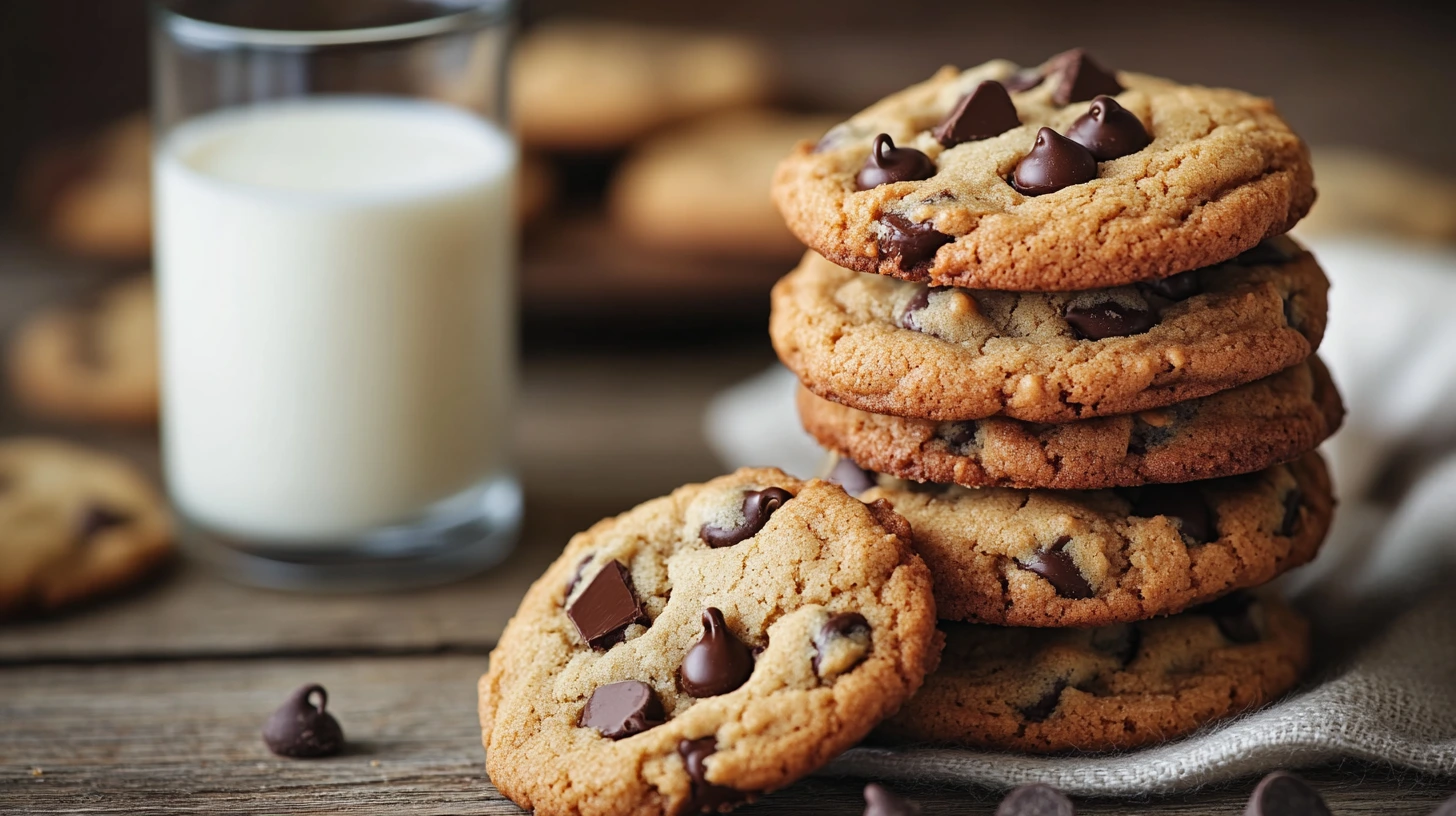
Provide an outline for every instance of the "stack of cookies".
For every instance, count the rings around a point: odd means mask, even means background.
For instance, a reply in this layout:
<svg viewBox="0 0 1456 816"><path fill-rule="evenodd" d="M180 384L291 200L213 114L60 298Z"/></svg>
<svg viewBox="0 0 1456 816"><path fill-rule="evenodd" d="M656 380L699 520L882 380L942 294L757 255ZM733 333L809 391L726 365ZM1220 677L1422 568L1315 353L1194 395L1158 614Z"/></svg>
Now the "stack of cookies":
<svg viewBox="0 0 1456 816"><path fill-rule="evenodd" d="M1315 199L1307 149L1266 100L1237 91L1196 87L1103 67L1078 49L1029 70L999 60L962 72L950 69L878 103L792 154L778 169L773 194L790 227L812 250L773 290L772 340L781 359L800 379L799 409L806 429L840 458L831 477L867 502L886 498L912 525L915 548L928 565L947 647L940 669L880 733L901 740L1029 751L1108 750L1167 740L1292 688L1308 661L1307 626L1277 600L1246 592L1315 557L1334 505L1325 465L1313 450L1339 426L1344 409L1326 370L1314 355L1325 327L1327 280L1311 255L1285 236Z"/></svg>

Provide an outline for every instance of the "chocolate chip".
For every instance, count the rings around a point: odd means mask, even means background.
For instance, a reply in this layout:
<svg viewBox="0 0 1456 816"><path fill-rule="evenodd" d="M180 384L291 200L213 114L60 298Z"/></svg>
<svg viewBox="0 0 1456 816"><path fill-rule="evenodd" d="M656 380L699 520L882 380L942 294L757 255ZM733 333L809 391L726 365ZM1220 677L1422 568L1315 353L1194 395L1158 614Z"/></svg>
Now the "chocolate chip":
<svg viewBox="0 0 1456 816"><path fill-rule="evenodd" d="M1123 624L1105 627L1094 630L1091 635L1091 644L1093 648L1117 659L1122 667L1128 666L1137 655L1141 646L1142 636L1141 630L1135 624Z"/></svg>
<svg viewBox="0 0 1456 816"><path fill-rule="evenodd" d="M569 599L572 593L575 589L583 576L585 569L589 566L593 559L593 555L588 553L579 562L565 588L565 598Z"/></svg>
<svg viewBox="0 0 1456 816"><path fill-rule="evenodd" d="M1190 270L1164 278L1143 282L1137 285L1139 289L1153 293L1172 301L1180 301L1188 298L1201 291L1201 283L1197 274L1198 270Z"/></svg>
<svg viewBox="0 0 1456 816"><path fill-rule="evenodd" d="M828 650L832 648L837 640L852 639L868 644L870 635L870 627L866 619L860 613L839 613L830 616L815 634L813 640L816 652L811 659L811 665L816 674L820 674L820 666ZM840 673L846 671L864 657L862 655L852 663L839 669Z"/></svg>
<svg viewBox="0 0 1456 816"><path fill-rule="evenodd" d="M750 794L725 786L715 784L707 781L705 760L716 751L716 739L712 735L694 740L681 739L676 750L682 758L691 782L691 793L687 806L688 811L707 812L718 811L721 807L737 805L749 800Z"/></svg>
<svg viewBox="0 0 1456 816"><path fill-rule="evenodd" d="M1051 97L1055 104L1064 106L1074 102L1091 100L1098 95L1116 95L1124 90L1113 74L1100 66L1083 49L1075 49L1056 56L1049 62L1053 65L1052 72L1058 78Z"/></svg>
<svg viewBox="0 0 1456 816"><path fill-rule="evenodd" d="M319 684L307 684L295 690L288 700L271 715L262 732L263 739L270 751L277 755L298 758L322 757L337 753L343 746L343 733L337 720L325 710L328 692ZM316 706L310 699L317 696Z"/></svg>
<svg viewBox="0 0 1456 816"><path fill-rule="evenodd" d="M958 422L944 422L939 424L936 431L936 437L944 440L949 446L959 451L963 451L975 442L978 425L976 421L962 421Z"/></svg>
<svg viewBox="0 0 1456 816"><path fill-rule="evenodd" d="M595 689L583 710L579 720L579 727L598 729L605 738L615 740L641 733L667 721L664 709L651 687L645 683L634 679L600 686Z"/></svg>
<svg viewBox="0 0 1456 816"><path fill-rule="evenodd" d="M844 457L839 457L827 476L825 480L840 485L849 495L857 497L876 485L876 472L862 468L852 460Z"/></svg>
<svg viewBox="0 0 1456 816"><path fill-rule="evenodd" d="M1025 720L1032 723L1041 723L1050 717L1059 703L1061 695L1068 685L1065 679L1058 679L1046 693L1036 702L1019 710Z"/></svg>
<svg viewBox="0 0 1456 816"><path fill-rule="evenodd" d="M1071 556L1064 551L1065 545L1071 541L1070 537L1062 536L1049 549L1036 551L1024 561L1019 560L1015 563L1021 568L1035 573L1051 583L1059 596L1070 599L1085 599L1093 597L1094 593L1091 586L1078 570Z"/></svg>
<svg viewBox="0 0 1456 816"><path fill-rule="evenodd" d="M1038 196L1056 192L1070 186L1091 181L1097 177L1097 161L1085 147L1065 137L1047 126L1039 130L1032 149L1018 162L1011 180L1012 186L1020 193L1027 196Z"/></svg>
<svg viewBox="0 0 1456 816"><path fill-rule="evenodd" d="M1002 83L1008 92L1020 92L1029 90L1041 84L1046 77L1039 67L1020 68Z"/></svg>
<svg viewBox="0 0 1456 816"><path fill-rule="evenodd" d="M932 134L941 145L948 148L961 143L987 139L1005 132L1021 124L1015 107L1005 87L996 81L983 81L970 93L962 97L946 119L932 130Z"/></svg>
<svg viewBox="0 0 1456 816"><path fill-rule="evenodd" d="M881 257L899 257L902 270L914 268L924 262L932 261L938 249L953 240L952 236L938 232L930 221L912 222L902 216L893 213L884 215L879 219L885 230L879 239L879 253Z"/></svg>
<svg viewBox="0 0 1456 816"><path fill-rule="evenodd" d="M1106 161L1135 153L1150 144L1151 139L1139 118L1119 105L1111 96L1099 95L1093 101L1088 111L1076 120L1067 132L1067 138L1086 147L1098 161Z"/></svg>
<svg viewBox="0 0 1456 816"><path fill-rule="evenodd" d="M1332 816L1331 811L1319 793L1297 776L1285 771L1276 771L1263 778L1254 790L1244 812L1244 816Z"/></svg>
<svg viewBox="0 0 1456 816"><path fill-rule="evenodd" d="M647 623L648 619L633 591L628 570L621 562L613 560L603 566L567 608L567 613L583 640L594 648L605 648L619 641L627 627L635 623Z"/></svg>
<svg viewBox="0 0 1456 816"><path fill-rule="evenodd" d="M900 314L899 325L903 328L915 331L924 331L916 316L918 312L928 307L932 289L928 287L919 287L907 302Z"/></svg>
<svg viewBox="0 0 1456 816"><path fill-rule="evenodd" d="M1254 596L1244 591L1236 591L1215 600L1189 610L1189 613L1211 617L1213 621L1225 638L1232 642L1242 644L1251 644L1261 640L1259 628L1250 612L1256 600Z"/></svg>
<svg viewBox="0 0 1456 816"><path fill-rule="evenodd" d="M918 805L903 799L897 796L886 788L876 783L870 783L865 788L863 793L866 804L863 816L917 816L921 811Z"/></svg>
<svg viewBox="0 0 1456 816"><path fill-rule="evenodd" d="M1151 311L1124 305L1110 300L1092 305L1069 307L1063 316L1073 330L1074 336L1080 340L1099 340L1111 337L1127 336L1145 333L1156 325L1156 319Z"/></svg>
<svg viewBox="0 0 1456 816"><path fill-rule="evenodd" d="M89 540L98 533L106 529L126 524L132 519L129 515L97 505L88 505L83 511L78 522L78 535L82 541Z"/></svg>
<svg viewBox="0 0 1456 816"><path fill-rule="evenodd" d="M1201 493L1196 487L1187 484L1146 485L1131 492L1132 516L1147 518L1164 516L1177 522L1180 533L1196 544L1206 543L1217 538L1214 514Z"/></svg>
<svg viewBox="0 0 1456 816"><path fill-rule="evenodd" d="M1037 783L1021 786L1012 790L997 807L994 816L1076 816L1076 810L1072 801L1058 790L1048 785Z"/></svg>
<svg viewBox="0 0 1456 816"><path fill-rule="evenodd" d="M680 665L680 681L685 692L695 698L711 697L731 692L748 680L754 668L754 655L752 649L737 637L728 627L720 609L709 607L702 613L703 634L700 640L688 650Z"/></svg>
<svg viewBox="0 0 1456 816"><path fill-rule="evenodd" d="M925 153L913 148L896 147L889 134L880 133L875 139L869 156L856 177L856 189L863 191L889 183L923 180L935 175L937 169L934 163Z"/></svg>
<svg viewBox="0 0 1456 816"><path fill-rule="evenodd" d="M1300 511L1303 500L1302 493L1297 487L1285 495L1284 502L1284 514L1277 534L1287 537L1293 535L1297 528L1300 518Z"/></svg>
<svg viewBox="0 0 1456 816"><path fill-rule="evenodd" d="M741 542L757 534L767 523L771 515L786 502L793 498L793 494L782 488L771 487L760 490L744 492L741 509L744 520L740 526L729 528L722 528L705 523L700 529L700 538L711 547L716 548L731 546Z"/></svg>

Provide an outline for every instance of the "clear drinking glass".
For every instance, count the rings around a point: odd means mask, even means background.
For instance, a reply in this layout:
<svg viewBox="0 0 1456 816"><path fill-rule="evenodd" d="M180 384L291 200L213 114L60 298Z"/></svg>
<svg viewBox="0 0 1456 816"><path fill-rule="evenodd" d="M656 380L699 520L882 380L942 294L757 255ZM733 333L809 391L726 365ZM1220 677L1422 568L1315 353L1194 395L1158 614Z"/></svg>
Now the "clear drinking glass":
<svg viewBox="0 0 1456 816"><path fill-rule="evenodd" d="M515 385L515 145L504 122L504 82L513 8L509 0L164 0L153 8L156 257L163 364L163 450L168 488L188 544L241 581L285 588L379 588L444 581L490 565L510 551L519 526L522 498L508 460L510 414Z"/></svg>

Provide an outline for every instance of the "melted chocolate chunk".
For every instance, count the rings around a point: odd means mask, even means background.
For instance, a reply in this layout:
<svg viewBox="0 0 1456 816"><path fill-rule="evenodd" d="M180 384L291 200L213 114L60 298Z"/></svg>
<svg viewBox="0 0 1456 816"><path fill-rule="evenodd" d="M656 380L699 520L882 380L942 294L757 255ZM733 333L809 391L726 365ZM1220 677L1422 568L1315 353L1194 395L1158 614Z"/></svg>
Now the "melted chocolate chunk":
<svg viewBox="0 0 1456 816"><path fill-rule="evenodd" d="M288 700L271 715L262 732L263 739L270 751L277 755L296 758L308 758L328 756L336 753L343 747L343 733L337 720L326 711L327 691L319 684L307 684L295 690ZM316 706L310 699L317 697Z"/></svg>
<svg viewBox="0 0 1456 816"><path fill-rule="evenodd" d="M97 505L88 505L82 513L78 523L78 533L81 541L87 541L101 531L126 524L132 519L129 515Z"/></svg>
<svg viewBox="0 0 1456 816"><path fill-rule="evenodd" d="M720 609L709 607L703 612L702 621L704 631L700 640L688 650L680 666L680 683L685 692L696 699L729 693L741 686L751 676L754 666L754 651L739 639L728 627Z"/></svg>
<svg viewBox="0 0 1456 816"><path fill-rule="evenodd" d="M940 247L952 241L952 237L936 230L930 221L912 222L900 215L891 213L881 216L880 223L886 228L877 243L880 257L899 257L902 269L907 270L932 260Z"/></svg>
<svg viewBox="0 0 1456 816"><path fill-rule="evenodd" d="M896 147L890 135L882 133L875 137L870 155L856 177L856 189L862 191L890 183L923 180L935 175L937 169L933 161L924 153L914 148Z"/></svg>
<svg viewBox="0 0 1456 816"><path fill-rule="evenodd" d="M871 782L865 788L863 793L866 804L863 816L918 816L921 811L918 805L901 798L882 786Z"/></svg>
<svg viewBox="0 0 1456 816"><path fill-rule="evenodd" d="M918 312L928 307L932 289L928 287L922 287L917 289L915 293L907 302L900 314L899 324L903 328L915 331L924 331L916 316Z"/></svg>
<svg viewBox="0 0 1456 816"><path fill-rule="evenodd" d="M757 534L767 523L772 514L794 496L786 490L778 487L771 487L760 490L744 492L741 510L745 521L739 526L731 528L723 528L706 524L700 530L700 538L711 547L717 548L735 545Z"/></svg>
<svg viewBox="0 0 1456 816"><path fill-rule="evenodd" d="M1262 779L1253 792L1244 812L1244 816L1333 816L1331 811L1319 793L1297 776L1285 771L1275 771Z"/></svg>
<svg viewBox="0 0 1456 816"><path fill-rule="evenodd" d="M839 457L826 477L826 481L840 485L849 495L857 497L876 485L876 472L862 468L849 458Z"/></svg>
<svg viewBox="0 0 1456 816"><path fill-rule="evenodd" d="M635 680L629 680L596 687L579 717L579 727L598 729L605 738L615 740L634 735L666 722L666 716L662 705L652 688L645 683Z"/></svg>
<svg viewBox="0 0 1456 816"><path fill-rule="evenodd" d="M1189 613L1210 616L1224 637L1234 643L1247 644L1258 642L1262 636L1251 612L1256 599L1251 593L1239 590L1189 610Z"/></svg>
<svg viewBox="0 0 1456 816"><path fill-rule="evenodd" d="M862 634L868 640L870 627L866 619L860 613L838 613L830 617L815 634L813 640L816 652L811 659L811 666L817 675L820 670L820 664L827 649L831 648L834 642L839 639L855 637Z"/></svg>
<svg viewBox="0 0 1456 816"><path fill-rule="evenodd" d="M628 570L621 562L613 560L604 565L581 592L568 606L566 612L583 640L594 648L601 649L620 641L627 627L635 623L649 623L648 619L633 591Z"/></svg>
<svg viewBox="0 0 1456 816"><path fill-rule="evenodd" d="M1017 164L1011 180L1012 186L1020 193L1027 196L1038 196L1053 193L1070 186L1094 180L1097 176L1097 161L1085 147L1065 137L1047 126L1039 130L1032 149Z"/></svg>
<svg viewBox="0 0 1456 816"><path fill-rule="evenodd" d="M1071 800L1058 790L1045 784L1037 783L1021 786L1012 790L997 807L994 816L1076 816L1076 809Z"/></svg>
<svg viewBox="0 0 1456 816"><path fill-rule="evenodd" d="M1068 308L1064 316L1077 339L1094 341L1112 337L1127 336L1145 333L1156 325L1156 318L1151 311L1127 306L1111 301Z"/></svg>
<svg viewBox="0 0 1456 816"><path fill-rule="evenodd" d="M691 781L691 795L687 804L690 811L707 812L717 811L722 807L740 804L749 800L751 794L707 781L705 760L716 751L716 739L711 735L700 739L679 741L677 752L682 758Z"/></svg>
<svg viewBox="0 0 1456 816"><path fill-rule="evenodd" d="M1019 710L1025 720L1032 723L1041 723L1050 717L1059 703L1061 694L1068 687L1065 679L1058 679L1048 691L1036 702Z"/></svg>
<svg viewBox="0 0 1456 816"><path fill-rule="evenodd" d="M996 136L1020 125L1020 121L1015 107L1005 87L994 81L983 81L970 93L962 97L946 119L932 130L932 134L942 146L949 148L960 143L983 140Z"/></svg>
<svg viewBox="0 0 1456 816"><path fill-rule="evenodd" d="M1181 301L1201 292L1201 284L1197 274L1198 270L1190 270L1164 278L1139 283L1137 287L1145 292L1150 292L1171 301Z"/></svg>
<svg viewBox="0 0 1456 816"><path fill-rule="evenodd" d="M1284 514L1278 531L1279 535L1287 537L1293 535L1297 528L1300 518L1300 510L1303 500L1302 493L1297 487L1285 495L1284 502Z"/></svg>
<svg viewBox="0 0 1456 816"><path fill-rule="evenodd" d="M1051 58L1051 72L1057 79L1052 95L1055 104L1064 106L1074 102L1091 100L1098 95L1116 95L1124 90L1113 74L1100 66L1080 47Z"/></svg>
<svg viewBox="0 0 1456 816"><path fill-rule="evenodd" d="M1141 630L1134 624L1123 624L1096 629L1092 634L1091 643L1093 648L1117 659L1123 668L1127 667L1137 655L1140 649L1142 638Z"/></svg>
<svg viewBox="0 0 1456 816"><path fill-rule="evenodd" d="M1067 132L1067 138L1086 147L1098 161L1108 161L1137 152L1150 144L1151 139L1140 119L1117 103L1111 96L1099 95L1093 101L1088 111L1076 120Z"/></svg>
<svg viewBox="0 0 1456 816"><path fill-rule="evenodd" d="M1073 559L1064 549L1071 539L1067 536L1063 536L1048 549L1035 552L1024 561L1019 560L1014 562L1021 568L1035 573L1051 583L1059 596L1070 599L1086 599L1094 596L1093 589L1077 568Z"/></svg>
<svg viewBox="0 0 1456 816"><path fill-rule="evenodd" d="M1215 515L1198 488L1190 484L1162 484L1144 486L1131 492L1132 516L1147 518L1165 516L1177 522L1181 534L1196 544L1202 544L1217 538Z"/></svg>

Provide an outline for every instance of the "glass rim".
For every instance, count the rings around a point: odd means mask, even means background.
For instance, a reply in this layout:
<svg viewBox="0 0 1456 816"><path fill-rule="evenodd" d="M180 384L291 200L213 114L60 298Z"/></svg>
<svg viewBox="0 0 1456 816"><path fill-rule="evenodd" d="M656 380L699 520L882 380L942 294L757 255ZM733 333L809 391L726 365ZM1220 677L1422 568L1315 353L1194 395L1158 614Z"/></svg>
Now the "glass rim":
<svg viewBox="0 0 1456 816"><path fill-rule="evenodd" d="M516 0L469 0L454 11L442 9L441 15L410 22L380 26L340 29L298 30L257 28L213 22L189 16L171 8L172 0L152 0L154 23L176 40L200 47L217 48L240 47L271 48L307 48L393 42L424 38L437 35L482 28L506 22Z"/></svg>

